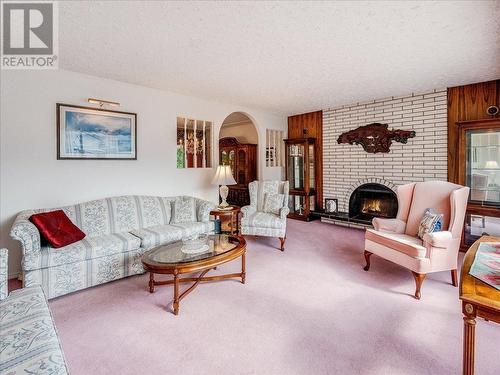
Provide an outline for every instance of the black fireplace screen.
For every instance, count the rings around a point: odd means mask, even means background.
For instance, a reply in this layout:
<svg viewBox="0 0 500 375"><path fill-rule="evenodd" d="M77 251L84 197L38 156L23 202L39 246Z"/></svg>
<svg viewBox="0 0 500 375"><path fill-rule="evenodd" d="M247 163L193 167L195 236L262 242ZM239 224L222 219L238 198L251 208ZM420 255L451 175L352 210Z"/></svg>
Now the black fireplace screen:
<svg viewBox="0 0 500 375"><path fill-rule="evenodd" d="M397 196L391 189L383 185L375 183L371 183L362 185L355 189L351 195L349 202L349 217L353 219L370 223L374 217L391 218L396 217L398 208Z"/></svg>

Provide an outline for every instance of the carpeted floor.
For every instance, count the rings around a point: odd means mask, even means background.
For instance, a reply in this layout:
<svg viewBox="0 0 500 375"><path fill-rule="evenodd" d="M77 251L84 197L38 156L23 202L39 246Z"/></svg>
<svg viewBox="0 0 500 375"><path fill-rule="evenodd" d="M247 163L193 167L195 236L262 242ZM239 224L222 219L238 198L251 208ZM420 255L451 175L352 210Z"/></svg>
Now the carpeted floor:
<svg viewBox="0 0 500 375"><path fill-rule="evenodd" d="M55 299L50 304L72 375L103 374L360 374L456 374L461 372L462 344L462 318L457 288L451 286L449 272L429 275L422 288L422 301L413 299L414 281L409 271L373 256L371 271L363 272L363 231L344 228L318 222L306 223L290 220L286 252L276 250L278 239L248 238L247 284L230 281L201 285L181 302L179 317L170 313L172 286L160 286L154 294L147 292L147 275L132 277ZM479 320L476 331L476 374L500 374L500 325ZM214 273L239 269L240 262L219 267Z"/></svg>

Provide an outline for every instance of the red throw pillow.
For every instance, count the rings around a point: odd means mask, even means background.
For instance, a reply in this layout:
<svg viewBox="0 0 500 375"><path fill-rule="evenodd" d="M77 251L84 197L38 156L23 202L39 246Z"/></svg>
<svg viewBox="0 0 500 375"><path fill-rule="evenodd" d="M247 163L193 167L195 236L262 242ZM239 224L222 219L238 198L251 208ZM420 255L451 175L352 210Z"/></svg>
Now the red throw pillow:
<svg viewBox="0 0 500 375"><path fill-rule="evenodd" d="M38 229L42 235L52 247L59 248L81 240L85 237L85 233L80 230L77 226L72 223L63 210L55 210L57 211L46 212L32 215L29 219Z"/></svg>

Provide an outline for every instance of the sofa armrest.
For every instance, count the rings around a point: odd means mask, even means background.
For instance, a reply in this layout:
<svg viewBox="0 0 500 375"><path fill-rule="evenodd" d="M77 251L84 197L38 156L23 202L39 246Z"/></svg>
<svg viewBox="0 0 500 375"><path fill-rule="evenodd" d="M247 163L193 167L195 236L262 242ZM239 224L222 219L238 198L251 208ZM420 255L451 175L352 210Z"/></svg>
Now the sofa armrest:
<svg viewBox="0 0 500 375"><path fill-rule="evenodd" d="M22 213L17 216L11 229L10 234L11 238L20 242L22 246L23 254L39 252L41 248L40 235L39 231L34 224L29 221L25 214Z"/></svg>
<svg viewBox="0 0 500 375"><path fill-rule="evenodd" d="M287 207L282 207L280 210L280 218L284 220L286 220L288 213L289 215L290 209Z"/></svg>
<svg viewBox="0 0 500 375"><path fill-rule="evenodd" d="M212 202L206 200L198 199L197 197L196 201L197 207L197 220L200 222L207 222L209 221L210 211L212 211L216 206L216 204Z"/></svg>
<svg viewBox="0 0 500 375"><path fill-rule="evenodd" d="M8 250L4 248L0 249L0 300L4 299L7 297L8 293Z"/></svg>
<svg viewBox="0 0 500 375"><path fill-rule="evenodd" d="M452 233L449 231L437 231L439 232L426 233L423 238L424 244L439 248L448 248L452 240Z"/></svg>
<svg viewBox="0 0 500 375"><path fill-rule="evenodd" d="M400 234L404 233L406 226L406 222L398 219L390 219L374 218L372 221L375 230L385 232Z"/></svg>
<svg viewBox="0 0 500 375"><path fill-rule="evenodd" d="M256 212L256 207L251 205L249 205L241 207L241 210L243 217L244 218Z"/></svg>

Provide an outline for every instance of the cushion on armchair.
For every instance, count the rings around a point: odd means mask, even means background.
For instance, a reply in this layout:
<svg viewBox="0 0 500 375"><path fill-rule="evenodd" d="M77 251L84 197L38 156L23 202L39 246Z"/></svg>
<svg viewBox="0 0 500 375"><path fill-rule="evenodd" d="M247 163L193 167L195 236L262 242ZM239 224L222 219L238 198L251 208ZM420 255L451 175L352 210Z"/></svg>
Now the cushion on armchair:
<svg viewBox="0 0 500 375"><path fill-rule="evenodd" d="M263 208L263 212L267 213L271 213L276 215L280 215L280 211L282 207L283 209L284 203L284 194L275 194L267 193L265 195Z"/></svg>
<svg viewBox="0 0 500 375"><path fill-rule="evenodd" d="M439 231L442 229L443 215L434 211L430 208L425 210L425 211L422 219L420 223L418 233L418 237L422 239L424 238L425 234Z"/></svg>
<svg viewBox="0 0 500 375"><path fill-rule="evenodd" d="M67 216L63 210L57 210L55 211L45 212L32 215L29 219L37 228L41 234L53 248L58 248L66 246L81 240L85 237L85 233L80 230Z"/></svg>
<svg viewBox="0 0 500 375"><path fill-rule="evenodd" d="M405 254L411 257L418 258L426 258L427 250L419 238L404 234L383 232L371 229L367 229L365 233L365 239L374 243L397 251Z"/></svg>

